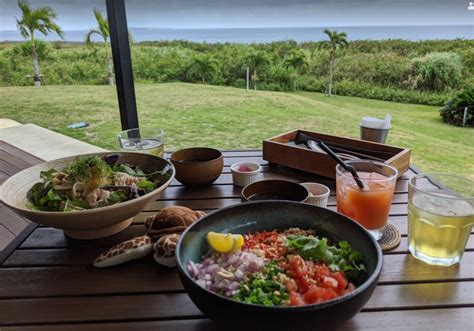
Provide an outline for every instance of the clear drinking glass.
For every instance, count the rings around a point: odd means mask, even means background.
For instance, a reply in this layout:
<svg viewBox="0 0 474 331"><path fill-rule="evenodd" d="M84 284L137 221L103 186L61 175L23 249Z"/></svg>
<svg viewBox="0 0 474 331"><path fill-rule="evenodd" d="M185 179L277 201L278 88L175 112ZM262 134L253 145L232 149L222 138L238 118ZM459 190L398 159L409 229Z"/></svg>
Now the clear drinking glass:
<svg viewBox="0 0 474 331"><path fill-rule="evenodd" d="M164 131L158 128L155 129L151 128L137 128L123 131L118 135L118 140L120 148L128 152L138 152L150 154L158 156L163 157L164 151Z"/></svg>
<svg viewBox="0 0 474 331"><path fill-rule="evenodd" d="M410 179L409 184L408 225L408 248L414 257L426 263L434 265L449 266L460 262L466 246L474 221L474 181L459 176L444 174L420 174Z"/></svg>
<svg viewBox="0 0 474 331"><path fill-rule="evenodd" d="M398 173L397 169L381 162L366 160L358 160L356 161L346 161L346 163L354 167L364 185L364 189L359 188L351 173L343 168L339 165L336 166L336 183L337 211L351 218L366 228L377 241L382 237L384 228L387 222Z"/></svg>

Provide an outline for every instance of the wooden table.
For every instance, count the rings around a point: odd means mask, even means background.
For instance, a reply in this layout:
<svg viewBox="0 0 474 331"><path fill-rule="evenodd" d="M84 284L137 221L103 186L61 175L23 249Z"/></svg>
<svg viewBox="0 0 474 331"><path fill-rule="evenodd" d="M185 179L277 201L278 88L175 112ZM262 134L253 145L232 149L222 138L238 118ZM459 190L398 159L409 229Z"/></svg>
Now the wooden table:
<svg viewBox="0 0 474 331"><path fill-rule="evenodd" d="M36 226L29 221L17 215L11 210L0 203L0 263L11 253L13 249L21 243L25 238ZM19 171L41 162L42 160L26 152L19 150L13 146L1 140L0 141L0 186L8 178Z"/></svg>
<svg viewBox="0 0 474 331"><path fill-rule="evenodd" d="M64 329L79 330L91 328L105 330L129 329L140 330L199 330L218 329L194 305L183 290L175 270L158 266L150 257L112 268L98 269L91 266L93 259L102 251L111 245L144 233L143 223L146 217L166 206L179 205L210 211L239 202L240 189L233 186L229 167L232 163L245 160L258 162L264 166L263 178L283 178L296 181L316 180L334 187L333 181L277 167L269 167L261 157L261 151L230 151L225 153L225 168L222 176L211 187L200 189L186 189L174 180L161 199L150 204L145 211L136 217L133 225L121 233L101 240L81 241L65 238L61 230L45 227L38 227L10 254L0 268L0 326L1 330L35 329L50 330ZM403 235L401 246L384 255L384 264L378 287L363 311L345 325L344 329L420 329L457 330L472 329L474 322L474 243L472 236L462 262L458 265L447 268L429 266L413 259L407 250L407 180L417 172L411 168L398 182L390 214L390 222L396 226ZM329 200L329 209L335 209L334 191Z"/></svg>

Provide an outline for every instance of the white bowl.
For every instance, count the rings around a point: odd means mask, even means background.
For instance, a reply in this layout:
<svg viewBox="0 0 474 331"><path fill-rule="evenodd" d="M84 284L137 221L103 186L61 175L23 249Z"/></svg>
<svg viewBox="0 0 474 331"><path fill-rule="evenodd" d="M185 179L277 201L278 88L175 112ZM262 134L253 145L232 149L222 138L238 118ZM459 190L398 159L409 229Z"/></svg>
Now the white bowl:
<svg viewBox="0 0 474 331"><path fill-rule="evenodd" d="M261 171L261 167L259 164L250 162L239 162L231 165L231 169L233 181L234 185L238 186L243 187L251 183L256 181ZM244 172L238 170L243 164L253 170L252 171Z"/></svg>
<svg viewBox="0 0 474 331"><path fill-rule="evenodd" d="M328 199L330 193L330 189L326 186L322 184L310 182L306 182L308 183L302 183L300 184L307 188L310 193L310 197L307 199L306 203L312 204L315 205L322 207L327 207Z"/></svg>

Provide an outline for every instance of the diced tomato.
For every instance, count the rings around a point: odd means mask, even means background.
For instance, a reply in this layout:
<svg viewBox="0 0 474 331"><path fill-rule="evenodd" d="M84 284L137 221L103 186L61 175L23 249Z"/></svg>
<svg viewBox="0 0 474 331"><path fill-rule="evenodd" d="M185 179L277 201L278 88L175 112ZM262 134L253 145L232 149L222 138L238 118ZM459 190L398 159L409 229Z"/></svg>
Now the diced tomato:
<svg viewBox="0 0 474 331"><path fill-rule="evenodd" d="M302 294L296 293L298 292L291 291L290 294L290 305L293 306L301 306L306 304L305 301L301 295Z"/></svg>
<svg viewBox="0 0 474 331"><path fill-rule="evenodd" d="M334 290L329 288L325 288L315 285L314 285L309 288L309 290L305 293L304 298L306 302L311 304L326 301L338 297L338 295Z"/></svg>
<svg viewBox="0 0 474 331"><path fill-rule="evenodd" d="M339 289L339 282L334 278L330 276L323 276L323 287L328 288L334 289L335 290Z"/></svg>
<svg viewBox="0 0 474 331"><path fill-rule="evenodd" d="M344 275L340 272L336 272L331 275L334 279L338 281L338 290L342 291L343 290L347 287L348 283L348 282Z"/></svg>

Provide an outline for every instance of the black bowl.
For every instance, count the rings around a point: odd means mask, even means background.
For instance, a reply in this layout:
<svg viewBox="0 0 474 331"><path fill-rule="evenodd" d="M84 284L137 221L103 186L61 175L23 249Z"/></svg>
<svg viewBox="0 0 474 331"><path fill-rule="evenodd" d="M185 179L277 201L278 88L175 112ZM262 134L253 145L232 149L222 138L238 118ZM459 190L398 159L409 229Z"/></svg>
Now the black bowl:
<svg viewBox="0 0 474 331"><path fill-rule="evenodd" d="M285 180L260 180L247 185L242 189L241 196L241 201L244 202L248 201L279 200L288 200L300 202L305 202L310 196L309 192L305 186L297 183Z"/></svg>
<svg viewBox="0 0 474 331"><path fill-rule="evenodd" d="M330 210L312 205L288 201L256 201L224 208L208 215L192 225L182 234L176 250L176 256L179 274L185 289L192 300L201 311L215 322L242 329L293 329L297 328L326 330L335 328L358 313L369 299L375 289L382 267L382 253L378 244L362 226L342 215ZM189 275L186 267L189 260L199 262L208 249L205 237L209 231L246 234L252 232L284 228L297 227L304 229L314 229L319 236L324 236L334 242L345 240L355 249L363 254L367 273L355 282L358 288L351 293L324 303L295 307L268 307L237 302L209 291L196 284Z"/></svg>

